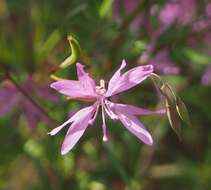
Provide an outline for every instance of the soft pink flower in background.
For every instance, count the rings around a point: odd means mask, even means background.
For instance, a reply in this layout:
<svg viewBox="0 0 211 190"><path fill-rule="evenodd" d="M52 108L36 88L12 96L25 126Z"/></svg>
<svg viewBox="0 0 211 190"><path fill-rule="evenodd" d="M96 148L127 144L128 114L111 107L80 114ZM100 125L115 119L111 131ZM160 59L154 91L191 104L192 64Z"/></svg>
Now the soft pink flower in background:
<svg viewBox="0 0 211 190"><path fill-rule="evenodd" d="M49 119L42 113L21 93L17 89L10 81L5 81L1 83L0 92L0 116L2 116L10 112L14 109L16 108L20 110L23 112L26 118L29 127L34 129L41 120L48 124L49 123ZM56 102L58 100L56 96L50 93L48 90L49 89L47 85L36 86L36 85L33 81L31 76L29 76L26 80L21 86L24 91L29 94L29 96L38 98L42 99L46 101Z"/></svg>
<svg viewBox="0 0 211 190"><path fill-rule="evenodd" d="M168 5L167 3L161 11L159 17L161 23L165 25L169 25L175 22L179 14L180 10L180 8L178 4L174 3L175 4L171 3L168 3Z"/></svg>
<svg viewBox="0 0 211 190"><path fill-rule="evenodd" d="M13 84L12 85L9 81L5 81L1 83L0 94L0 116L2 116L7 113L11 111L17 103L20 97L20 95L17 91Z"/></svg>
<svg viewBox="0 0 211 190"><path fill-rule="evenodd" d="M209 65L206 69L202 76L201 81L202 84L205 85L211 85L211 65Z"/></svg>
<svg viewBox="0 0 211 190"><path fill-rule="evenodd" d="M207 17L211 17L211 3L208 3L206 6L206 10L205 8L206 15Z"/></svg>
<svg viewBox="0 0 211 190"><path fill-rule="evenodd" d="M208 3L205 8L204 12L203 13L203 17L193 23L192 27L192 31L195 32L202 32L206 31L204 32L210 31L211 25L211 3Z"/></svg>
<svg viewBox="0 0 211 190"><path fill-rule="evenodd" d="M51 87L63 94L74 99L94 102L94 104L80 110L64 123L58 127L52 130L49 134L54 135L56 134L64 127L71 124L68 130L63 143L61 151L62 154L65 154L71 150L81 137L85 131L88 126L93 124L97 116L100 107L101 107L103 136L103 141L107 141L108 139L106 128L105 113L112 119L121 121L124 126L133 134L145 143L151 145L152 145L153 141L151 136L149 132L145 129L142 123L138 120L137 115L141 115L158 114L165 113L165 110L151 111L141 108L129 105L123 104L114 103L109 100L110 97L120 93L129 89L137 85L150 76L153 71L153 65L138 66L122 74L121 73L127 63L123 60L121 67L117 70L109 81L107 91L106 89L104 80L100 80L100 86L96 86L95 81L84 70L84 66L78 63L76 64L78 77L79 81L71 80L60 80L51 84Z"/></svg>
<svg viewBox="0 0 211 190"><path fill-rule="evenodd" d="M161 11L160 12L159 18L160 22L164 25L169 25L174 23L177 22L178 24L185 25L193 21L194 16L196 12L196 1L194 0L174 0L165 4L165 5Z"/></svg>
<svg viewBox="0 0 211 190"><path fill-rule="evenodd" d="M204 32L206 30L210 29L211 25L211 19L209 18L205 18L207 19L201 19L197 21L192 24L192 31L195 32Z"/></svg>
<svg viewBox="0 0 211 190"><path fill-rule="evenodd" d="M155 71L161 74L168 75L175 75L179 74L180 70L180 69L176 64L172 62L169 56L168 50L166 49L164 50L162 50L157 53L149 62L150 65L151 63L154 67Z"/></svg>
<svg viewBox="0 0 211 190"><path fill-rule="evenodd" d="M113 5L113 18L116 22L121 23L123 21L124 17L126 17L135 10L140 2L139 0L122 0L124 1L118 0L114 0ZM136 31L138 30L140 26L143 21L143 15L141 12L132 22L130 26L130 28L132 31Z"/></svg>

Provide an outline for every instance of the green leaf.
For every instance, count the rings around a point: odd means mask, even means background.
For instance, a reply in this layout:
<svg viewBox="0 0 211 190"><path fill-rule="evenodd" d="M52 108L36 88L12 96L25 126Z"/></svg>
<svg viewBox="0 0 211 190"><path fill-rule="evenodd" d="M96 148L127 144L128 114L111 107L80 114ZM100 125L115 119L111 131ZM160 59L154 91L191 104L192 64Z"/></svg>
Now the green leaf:
<svg viewBox="0 0 211 190"><path fill-rule="evenodd" d="M191 62L199 64L210 64L211 60L211 57L204 53L190 48L186 48L185 50L185 54L189 59Z"/></svg>
<svg viewBox="0 0 211 190"><path fill-rule="evenodd" d="M48 38L41 47L37 48L36 53L36 58L39 62L40 61L46 58L56 45L60 40L62 36L61 35L59 30L54 30Z"/></svg>
<svg viewBox="0 0 211 190"><path fill-rule="evenodd" d="M146 49L147 43L145 41L141 40L137 40L136 42L135 40L132 51L136 54L138 55L142 54L142 51L143 53Z"/></svg>
<svg viewBox="0 0 211 190"><path fill-rule="evenodd" d="M28 140L24 145L24 151L34 158L38 158L42 157L44 153L44 149L43 146L34 140L32 139Z"/></svg>
<svg viewBox="0 0 211 190"><path fill-rule="evenodd" d="M103 0L103 1L100 7L99 12L100 17L102 17L111 16L112 14L112 4L113 0Z"/></svg>
<svg viewBox="0 0 211 190"><path fill-rule="evenodd" d="M191 123L188 111L186 106L182 100L177 96L176 99L176 108L178 113L180 117L187 125L191 126Z"/></svg>

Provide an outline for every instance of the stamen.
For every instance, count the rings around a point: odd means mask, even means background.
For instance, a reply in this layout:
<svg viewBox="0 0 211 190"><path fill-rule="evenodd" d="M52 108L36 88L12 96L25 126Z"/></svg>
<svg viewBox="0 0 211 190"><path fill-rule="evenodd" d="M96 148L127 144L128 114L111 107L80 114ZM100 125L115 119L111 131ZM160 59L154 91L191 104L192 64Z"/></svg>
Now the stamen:
<svg viewBox="0 0 211 190"><path fill-rule="evenodd" d="M105 99L105 110L107 114L112 118L110 119L118 120L119 118L111 109L107 101Z"/></svg>
<svg viewBox="0 0 211 190"><path fill-rule="evenodd" d="M87 122L90 124L88 125L93 125L94 122L97 116L99 108L99 106L98 104L94 115L92 119L88 121L90 122Z"/></svg>
<svg viewBox="0 0 211 190"><path fill-rule="evenodd" d="M102 104L101 108L102 106L102 118L103 122L102 126L103 132L103 141L106 142L108 141L107 133L106 128L105 115L104 111L104 107Z"/></svg>
<svg viewBox="0 0 211 190"><path fill-rule="evenodd" d="M104 89L105 89L105 82L102 78L100 81L100 87Z"/></svg>
<svg viewBox="0 0 211 190"><path fill-rule="evenodd" d="M119 119L118 115L114 113L114 112L111 108L111 107L113 104L113 103L107 100L105 100L105 109L107 113L111 118L111 119L115 119L118 120Z"/></svg>

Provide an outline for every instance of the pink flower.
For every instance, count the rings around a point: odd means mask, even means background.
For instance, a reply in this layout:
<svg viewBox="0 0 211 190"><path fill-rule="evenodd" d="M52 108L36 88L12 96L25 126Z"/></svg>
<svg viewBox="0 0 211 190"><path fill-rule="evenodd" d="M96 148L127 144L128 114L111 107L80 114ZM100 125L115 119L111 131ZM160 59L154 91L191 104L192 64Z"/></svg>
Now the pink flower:
<svg viewBox="0 0 211 190"><path fill-rule="evenodd" d="M78 63L76 64L78 77L79 81L69 80L60 80L51 84L51 87L61 93L74 99L94 102L94 104L82 109L77 112L69 119L64 123L58 127L52 130L49 134L54 135L58 133L61 129L67 125L71 125L68 130L63 143L61 151L61 154L65 154L71 150L81 137L85 131L88 126L93 124L97 116L99 110L101 107L102 118L103 142L108 140L107 134L105 116L105 112L112 119L121 121L124 126L133 134L145 143L149 145L153 145L153 140L149 132L145 129L143 125L136 116L139 115L160 114L165 112L165 110L151 111L140 108L133 106L124 104L120 104L114 103L109 100L109 97L113 96L129 89L137 85L147 78L153 71L153 65L138 66L122 74L121 73L126 65L124 59L119 69L117 70L109 81L107 91L106 89L104 80L100 80L100 85L96 87L95 81L84 70L84 66Z"/></svg>
<svg viewBox="0 0 211 190"><path fill-rule="evenodd" d="M178 4L168 3L170 4L166 4L164 8L162 9L160 13L159 18L162 24L167 25L171 24L175 22L179 14L180 10L180 8Z"/></svg>
<svg viewBox="0 0 211 190"><path fill-rule="evenodd" d="M131 14L137 7L140 2L138 1L140 0L122 0L124 1L118 0L114 0L113 3L113 18L117 23L121 23L125 17ZM137 31L140 27L143 21L143 15L140 11L140 14L136 16L136 17L131 23L130 27L131 31Z"/></svg>
<svg viewBox="0 0 211 190"><path fill-rule="evenodd" d="M206 5L206 9L205 12L206 10L206 15L207 17L211 17L211 3L209 3Z"/></svg>
<svg viewBox="0 0 211 190"><path fill-rule="evenodd" d="M211 65L209 65L205 70L203 74L201 79L201 83L206 86L207 86L211 85Z"/></svg>
<svg viewBox="0 0 211 190"><path fill-rule="evenodd" d="M10 112L15 108L18 107L24 114L26 118L29 127L31 128L35 128L39 122L39 121L43 120L44 122L48 124L49 123L49 119L40 112L26 97L21 94L13 84L9 81L5 81L1 83L0 94L0 117ZM29 76L26 80L21 86L23 90L31 95L50 101L55 102L58 98L50 93L46 87L46 85L38 86L37 87L33 81L31 76Z"/></svg>
<svg viewBox="0 0 211 190"><path fill-rule="evenodd" d="M156 71L162 74L167 75L175 75L179 74L180 70L180 69L177 65L176 66L174 62L172 62L169 56L169 54L168 50L165 49L160 51L155 55L155 57L150 60L149 63L153 65L155 70Z"/></svg>
<svg viewBox="0 0 211 190"><path fill-rule="evenodd" d="M196 1L194 0L175 0L167 3L161 11L159 17L160 22L165 25L170 25L174 23L175 22L177 22L182 25L185 25L191 22L192 21L196 11Z"/></svg>
<svg viewBox="0 0 211 190"><path fill-rule="evenodd" d="M206 19L201 19L197 21L192 24L192 31L195 32L202 32L209 29L211 26L211 22L210 18Z"/></svg>

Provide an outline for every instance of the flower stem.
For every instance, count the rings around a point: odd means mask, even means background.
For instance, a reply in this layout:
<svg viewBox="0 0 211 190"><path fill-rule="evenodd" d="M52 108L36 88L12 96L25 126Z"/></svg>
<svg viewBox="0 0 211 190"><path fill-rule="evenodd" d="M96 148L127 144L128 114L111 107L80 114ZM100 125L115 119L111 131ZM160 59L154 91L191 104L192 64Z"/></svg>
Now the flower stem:
<svg viewBox="0 0 211 190"><path fill-rule="evenodd" d="M51 123L59 123L54 119L39 105L25 90L16 82L12 76L9 71L6 71L6 78L10 80L15 86L18 91L29 101L30 101L30 103L40 111Z"/></svg>

